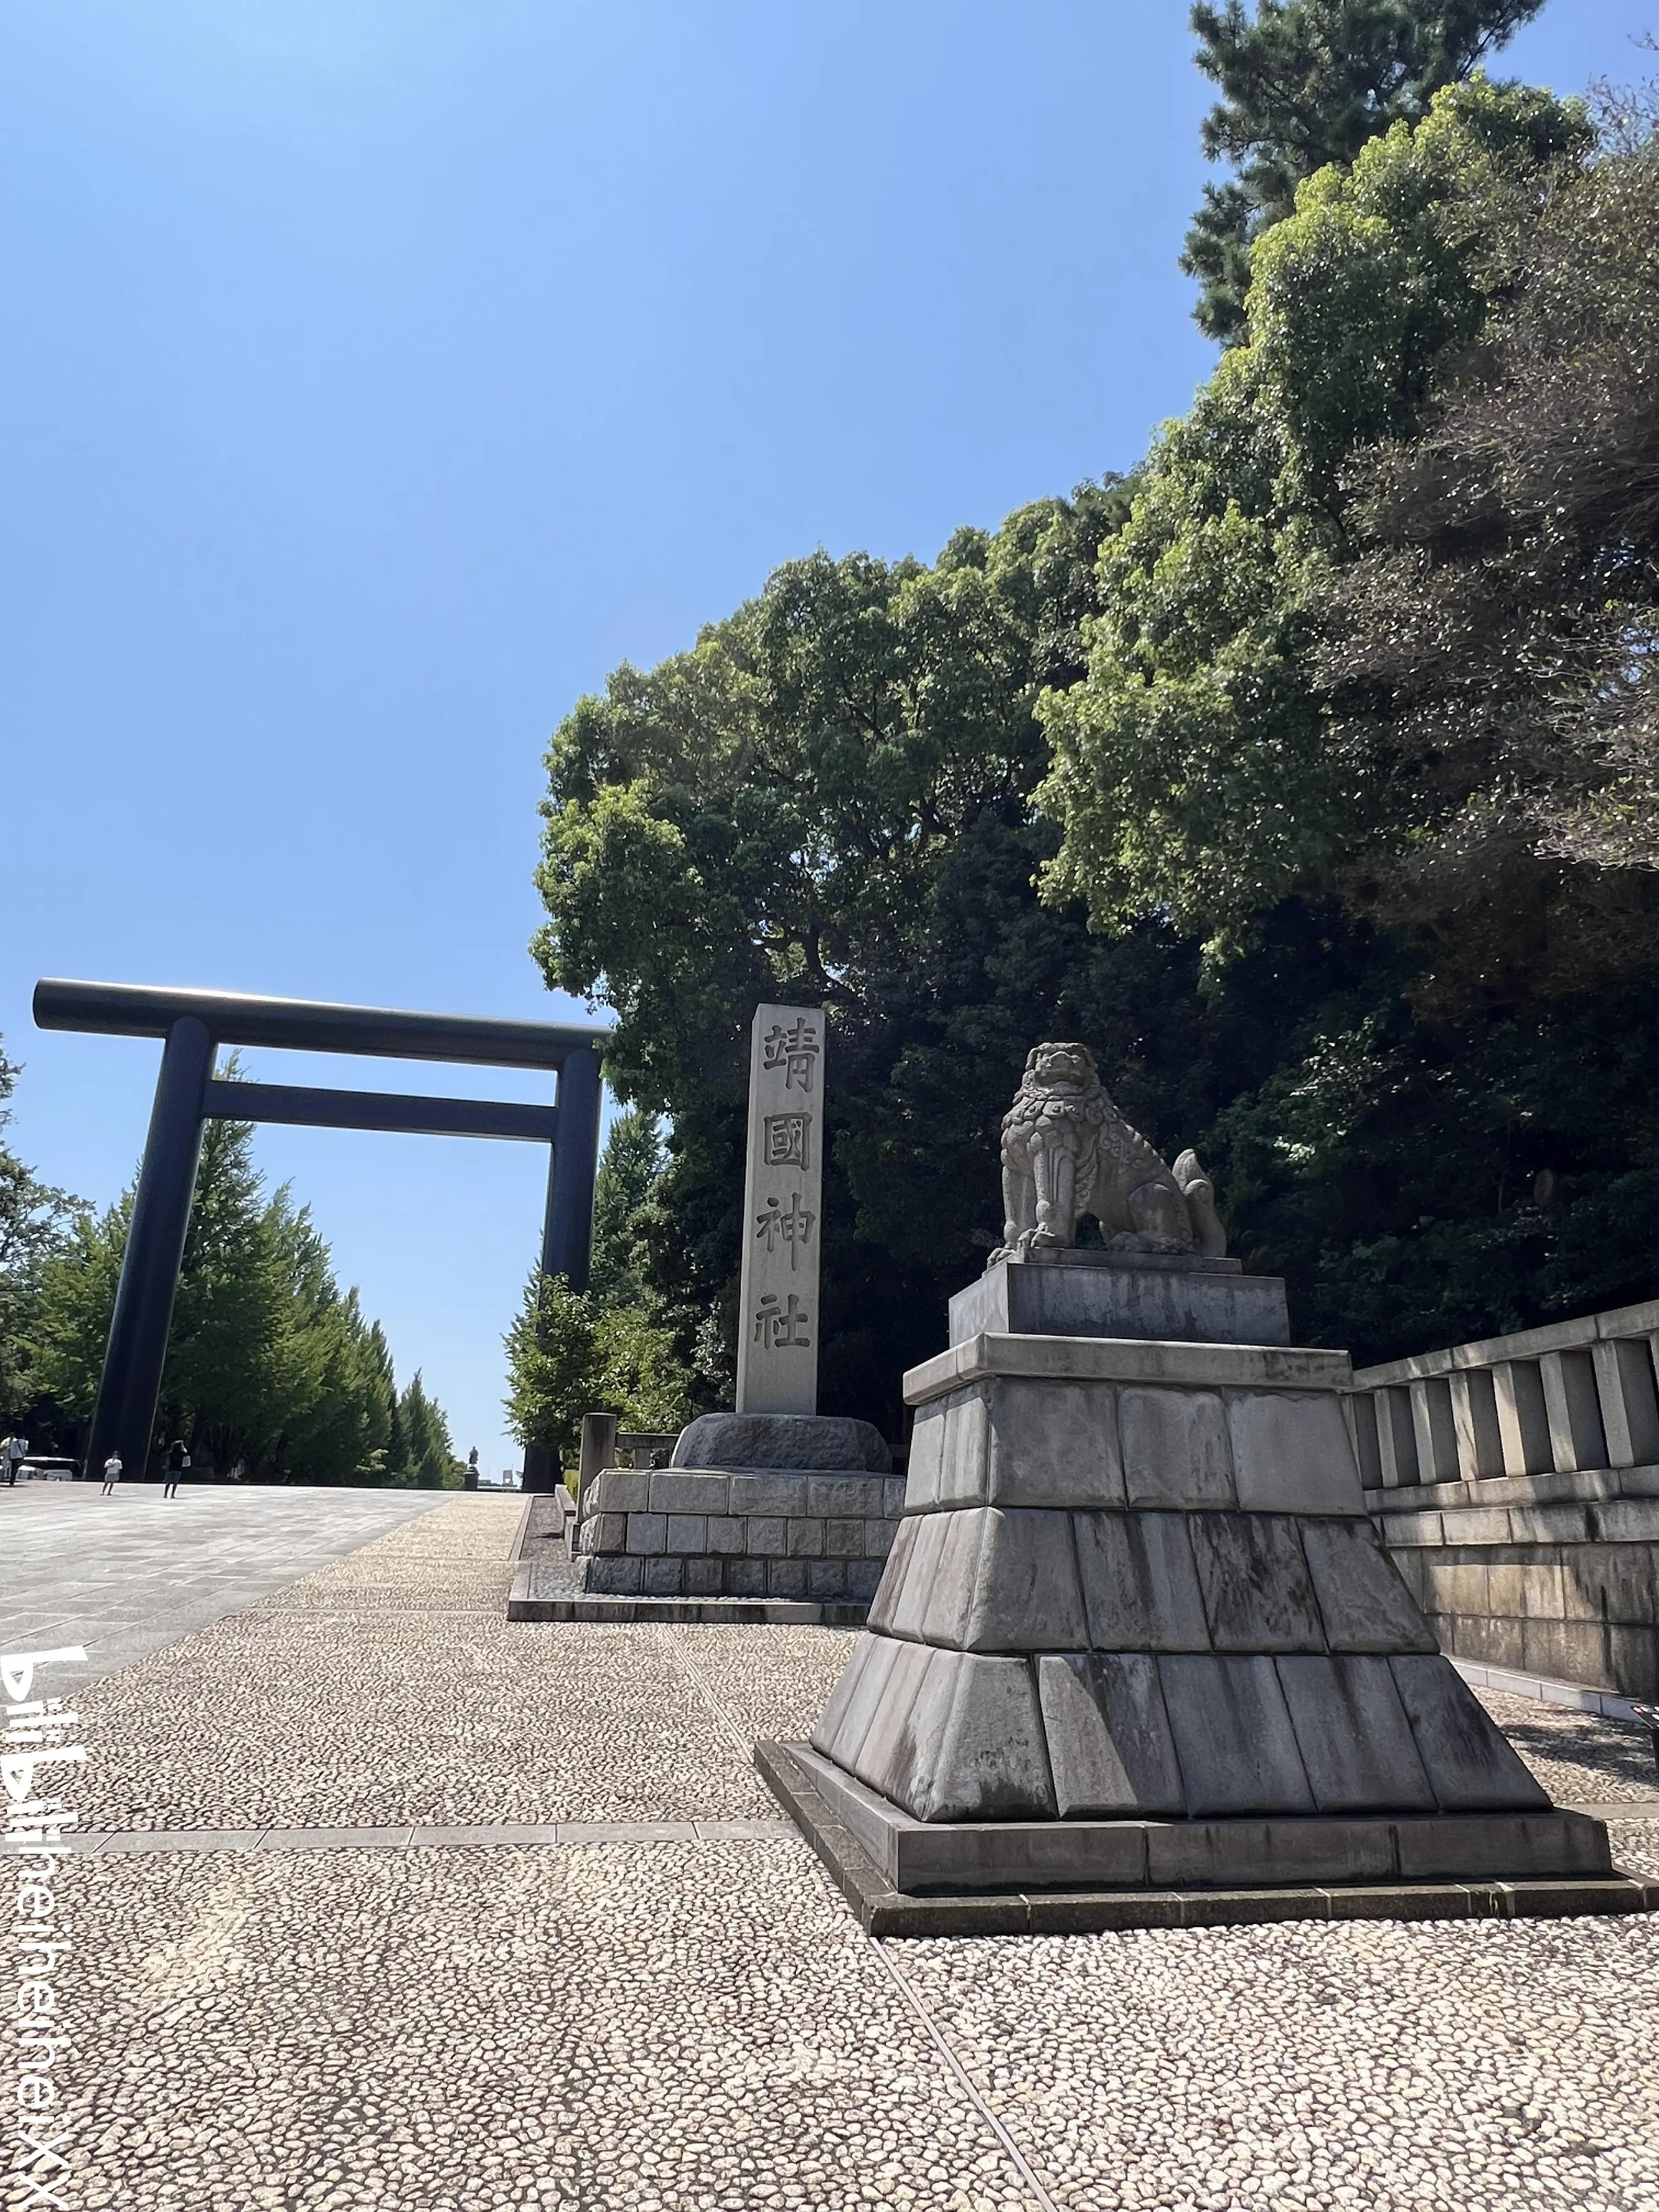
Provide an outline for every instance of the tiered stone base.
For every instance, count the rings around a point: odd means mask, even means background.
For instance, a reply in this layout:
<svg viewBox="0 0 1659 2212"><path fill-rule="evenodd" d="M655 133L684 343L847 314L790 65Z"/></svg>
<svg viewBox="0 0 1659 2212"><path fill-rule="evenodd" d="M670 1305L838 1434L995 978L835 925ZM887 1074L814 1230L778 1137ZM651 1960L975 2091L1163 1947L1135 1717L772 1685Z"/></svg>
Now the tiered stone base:
<svg viewBox="0 0 1659 2212"><path fill-rule="evenodd" d="M1113 1925L1425 1909L1479 1911L1637 1909L1646 1893L1614 1877L1601 1824L1557 1810L1443 1656L1368 1519L1341 1396L1351 1378L1346 1355L1308 1347L1109 1335L1140 1294L1103 1267L1004 1266L951 1304L952 1346L905 1378L916 1407L903 1520L867 1624L806 1745L772 1748L763 1771L846 1882L888 1897L886 1925L929 1925L929 1901L948 1897L966 1926ZM1161 1271L1159 1297L1200 1328L1218 1297L1247 1308L1249 1280L1197 1264ZM1063 1289L1066 1332L970 1331L988 1298L1015 1310L1047 1298Z"/></svg>
<svg viewBox="0 0 1659 2212"><path fill-rule="evenodd" d="M1613 1870L1602 1824L1564 1812L1401 1819L923 1824L914 1820L801 1744L760 1743L754 1756L761 1776L823 1861L866 1931L876 1936L1005 1935L1231 1925L1285 1920L1508 1918L1659 1911L1659 1885L1639 1883Z"/></svg>
<svg viewBox="0 0 1659 2212"><path fill-rule="evenodd" d="M705 1416L682 1432L668 1469L604 1471L584 1509L577 1543L584 1599L629 1603L628 1619L684 1617L679 1613L641 1613L640 1605L698 1606L700 1617L723 1620L860 1620L877 1590L902 1508L904 1484L890 1474L890 1454L878 1433L865 1423L812 1416ZM541 1618L597 1618L595 1613L564 1612Z"/></svg>

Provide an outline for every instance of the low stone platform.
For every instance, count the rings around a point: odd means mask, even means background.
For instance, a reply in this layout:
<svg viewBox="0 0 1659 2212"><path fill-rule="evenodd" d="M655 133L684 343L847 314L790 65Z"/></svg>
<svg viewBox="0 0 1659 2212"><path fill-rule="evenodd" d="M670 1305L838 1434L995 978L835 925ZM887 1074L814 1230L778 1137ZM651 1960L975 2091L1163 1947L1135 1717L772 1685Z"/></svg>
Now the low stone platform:
<svg viewBox="0 0 1659 2212"><path fill-rule="evenodd" d="M956 1345L983 1334L1102 1337L1289 1346L1290 1326L1283 1279L1244 1274L1239 1260L1073 1249L1032 1251L998 1261L949 1301L950 1341Z"/></svg>
<svg viewBox="0 0 1659 2212"><path fill-rule="evenodd" d="M866 1608L877 1589L903 1505L903 1481L892 1477L856 1473L818 1473L799 1468L695 1469L678 1468L650 1470L606 1469L598 1479L577 1539L586 1589L595 1596L805 1601Z"/></svg>
<svg viewBox="0 0 1659 2212"><path fill-rule="evenodd" d="M755 1745L756 1768L827 1868L867 1934L896 1936L1081 1934L1119 1929L1218 1927L1287 1921L1510 1919L1659 1911L1659 1887L1613 1871L1602 1824L1571 1813L1408 1820L1176 1823L987 1823L928 1832L800 1743L761 1742ZM1532 1867L1534 1875L1498 1878L1480 1873L1480 1862ZM1333 1865L1354 1868L1360 1879L1316 1879Z"/></svg>
<svg viewBox="0 0 1659 2212"><path fill-rule="evenodd" d="M861 1625L868 1611L865 1604L766 1597L640 1595L609 1595L588 1588L580 1556L572 1557L568 1541L575 1532L574 1505L562 1490L532 1499L520 1522L506 1617L508 1623L673 1624L706 1626L795 1626L849 1627Z"/></svg>

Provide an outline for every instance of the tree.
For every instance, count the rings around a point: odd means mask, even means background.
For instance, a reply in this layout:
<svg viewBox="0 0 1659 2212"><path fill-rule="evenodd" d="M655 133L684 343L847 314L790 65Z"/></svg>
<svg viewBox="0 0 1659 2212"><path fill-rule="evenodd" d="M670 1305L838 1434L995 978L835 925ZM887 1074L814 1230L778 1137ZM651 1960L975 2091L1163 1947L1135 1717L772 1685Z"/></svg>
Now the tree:
<svg viewBox="0 0 1659 2212"><path fill-rule="evenodd" d="M640 1224L648 1287L706 1405L729 1387L735 1332L749 1020L763 997L824 1004L830 1018L820 1404L901 1429L900 1371L939 1344L945 1297L980 1265L999 1225L996 1133L1035 1036L1087 1034L1105 1050L1125 1109L1170 1142L1214 1110L1212 1025L1195 994L1196 959L1155 921L1116 944L1091 936L1081 904L1060 912L1039 903L1032 878L1056 842L1033 803L1048 756L1033 710L1040 686L1081 673L1097 554L1128 512L1133 489L1114 481L1018 511L997 533L959 531L933 565L818 556L780 568L760 596L655 671L617 670L604 697L582 700L554 738L541 887L550 920L537 946L550 984L604 997L621 1018L607 1051L607 1073L622 1095L669 1117L666 1167Z"/></svg>
<svg viewBox="0 0 1659 2212"><path fill-rule="evenodd" d="M594 1251L589 1291L573 1294L564 1279L532 1272L520 1315L507 1335L510 1390L506 1402L513 1432L522 1441L568 1456L579 1443L581 1417L590 1412L612 1412L630 1430L662 1431L680 1426L690 1410L690 1379L649 1281L645 1228L658 1202L663 1170L663 1146L655 1115L634 1109L620 1113L610 1127L596 1179Z"/></svg>
<svg viewBox="0 0 1659 2212"><path fill-rule="evenodd" d="M1453 373L1484 335L1511 274L1510 243L1589 155L1592 137L1581 111L1540 94L1476 82L1443 92L1416 129L1399 123L1364 148L1349 172L1329 167L1302 186L1295 212L1255 247L1246 342L1225 356L1188 418L1167 426L1149 457L1127 526L1103 547L1088 667L1083 681L1039 702L1054 756L1042 799L1065 832L1045 878L1054 899L1085 898L1097 926L1116 928L1153 909L1206 939L1212 957L1232 957L1276 902L1410 855L1458 796L1402 756L1376 719L1349 715L1320 684L1315 661L1330 580L1357 550L1344 471L1358 450L1417 431L1441 373Z"/></svg>
<svg viewBox="0 0 1659 2212"><path fill-rule="evenodd" d="M455 1455L447 1422L439 1405L426 1394L421 1372L417 1370L398 1400L399 1426L403 1441L404 1460L393 1472L394 1480L423 1488L458 1487L462 1471Z"/></svg>
<svg viewBox="0 0 1659 2212"><path fill-rule="evenodd" d="M1254 245L1244 340L1132 477L1018 511L998 533L957 532L933 567L820 556L780 568L762 595L655 671L621 670L560 727L550 755L539 953L551 983L607 999L621 1017L608 1064L623 1093L670 1117L666 1166L640 1222L646 1279L707 1403L727 1380L735 1322L747 1020L760 996L823 1005L830 1029L822 1405L898 1428L897 1376L941 1342L944 1297L975 1272L996 1220L995 1133L1029 1045L1042 1034L1085 1036L1123 1109L1159 1144L1197 1143L1246 1262L1289 1278L1298 1334L1376 1358L1649 1295L1659 1222L1658 1012L1650 881L1486 836L1465 762L1382 709L1365 666L1328 664L1343 635L1342 580L1386 544L1370 455L1408 453L1500 353L1535 249L1601 158L1577 106L1475 76L1303 182L1291 212ZM1423 861L1461 837L1472 861L1454 896L1430 896Z"/></svg>
<svg viewBox="0 0 1659 2212"><path fill-rule="evenodd" d="M207 1123L162 1381L157 1436L185 1437L198 1463L223 1471L240 1466L262 1479L328 1482L447 1480L454 1462L442 1415L416 1379L399 1403L383 1333L364 1322L356 1292L338 1290L325 1243L284 1187L268 1196L253 1160L251 1125L216 1119ZM95 1398L131 1212L131 1189L98 1220L83 1212L42 1268L33 1327L33 1358L40 1385L70 1423L85 1423Z"/></svg>
<svg viewBox="0 0 1659 2212"><path fill-rule="evenodd" d="M1646 902L1630 902L1624 871L1659 867L1659 397L1652 366L1659 353L1659 149L1644 118L1632 113L1600 160L1564 173L1540 216L1509 240L1504 301L1480 353L1440 395L1419 435L1359 454L1346 475L1361 530L1361 557L1330 580L1327 644L1317 672L1343 714L1382 726L1388 743L1455 802L1432 854L1419 854L1413 891L1421 906L1432 873L1439 896L1455 904L1472 859L1490 876L1493 848L1566 862L1597 888L1596 936L1646 934Z"/></svg>
<svg viewBox="0 0 1659 2212"><path fill-rule="evenodd" d="M1659 1216L1659 1127L1650 1076L1659 1038L1654 874L1609 861L1642 850L1638 789L1652 588L1644 530L1651 223L1644 155L1622 174L1572 105L1478 81L1443 91L1414 128L1403 122L1301 185L1294 210L1255 247L1243 341L1152 454L1127 526L1103 548L1087 676L1041 702L1055 753L1044 800L1065 826L1049 895L1086 899L1098 927L1129 930L1152 908L1204 939L1212 1003L1237 1017L1272 998L1277 1064L1245 1080L1202 1140L1248 1256L1291 1279L1300 1330L1380 1357L1649 1295ZM1604 797L1623 846L1590 811ZM1585 729L1589 667L1597 726ZM1595 658L1618 636L1630 656Z"/></svg>
<svg viewBox="0 0 1659 2212"><path fill-rule="evenodd" d="M1223 93L1200 129L1206 157L1233 165L1236 175L1222 186L1209 185L1188 234L1181 266L1203 287L1194 318L1207 335L1231 345L1243 337L1253 246L1271 227L1292 214L1298 185L1324 167L1352 164L1367 142L1397 124L1420 120L1437 91L1467 78L1540 9L1544 0L1258 0L1253 16L1240 0L1193 8L1198 67Z"/></svg>
<svg viewBox="0 0 1659 2212"><path fill-rule="evenodd" d="M641 1224L664 1167L663 1145L657 1117L635 1107L621 1113L611 1124L596 1175L591 1289L604 1304L643 1306L647 1297Z"/></svg>
<svg viewBox="0 0 1659 2212"><path fill-rule="evenodd" d="M0 1141L0 1419L9 1428L27 1419L39 1407L42 1389L35 1370L34 1343L42 1272L49 1261L64 1248L84 1210L78 1200L42 1182L3 1143ZM12 1118L9 1104L19 1070L0 1052L0 1131Z"/></svg>
<svg viewBox="0 0 1659 2212"><path fill-rule="evenodd" d="M563 1277L543 1274L538 1268L527 1281L524 1302L507 1336L509 1386L506 1404L512 1431L522 1444L539 1446L568 1462L579 1449L581 1419L589 1413L613 1413L626 1430L666 1431L678 1428L689 1415L685 1376L668 1334L636 1307L606 1307L596 1292L574 1293Z"/></svg>
<svg viewBox="0 0 1659 2212"><path fill-rule="evenodd" d="M599 1411L594 1313L588 1296L571 1291L564 1277L545 1274L538 1267L529 1277L520 1310L507 1334L508 1391L505 1402L511 1431L523 1445L538 1447L565 1459L579 1444L581 1419L586 1413Z"/></svg>

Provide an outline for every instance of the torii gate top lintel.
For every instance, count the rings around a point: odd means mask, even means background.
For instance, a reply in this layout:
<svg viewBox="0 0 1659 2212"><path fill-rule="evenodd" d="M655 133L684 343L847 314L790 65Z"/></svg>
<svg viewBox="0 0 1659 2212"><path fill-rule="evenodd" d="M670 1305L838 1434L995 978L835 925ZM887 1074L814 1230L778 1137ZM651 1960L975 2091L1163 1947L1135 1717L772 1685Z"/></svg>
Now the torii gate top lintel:
<svg viewBox="0 0 1659 2212"><path fill-rule="evenodd" d="M355 1055L465 1062L473 1065L559 1069L571 1051L601 1049L609 1031L595 1028L501 1018L460 1016L204 990L46 978L36 984L33 1018L39 1027L165 1039L176 1020L191 1016L201 1021L217 1044L324 1051Z"/></svg>

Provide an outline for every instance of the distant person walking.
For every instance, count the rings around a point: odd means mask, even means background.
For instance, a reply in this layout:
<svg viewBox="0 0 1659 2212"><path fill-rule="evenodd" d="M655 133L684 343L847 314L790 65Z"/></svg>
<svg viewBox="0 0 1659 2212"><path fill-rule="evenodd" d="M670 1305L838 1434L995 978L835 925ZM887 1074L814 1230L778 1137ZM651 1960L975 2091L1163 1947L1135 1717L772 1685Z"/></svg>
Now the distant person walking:
<svg viewBox="0 0 1659 2212"><path fill-rule="evenodd" d="M176 1497L180 1474L191 1468L191 1456L183 1439L175 1439L167 1450L167 1475L163 1491L163 1498Z"/></svg>
<svg viewBox="0 0 1659 2212"><path fill-rule="evenodd" d="M21 1462L27 1458L29 1448L28 1438L14 1434L8 1438L6 1447L7 1473L8 1486L15 1486Z"/></svg>
<svg viewBox="0 0 1659 2212"><path fill-rule="evenodd" d="M104 1464L102 1495L110 1496L123 1476L123 1462L118 1450L111 1453Z"/></svg>

